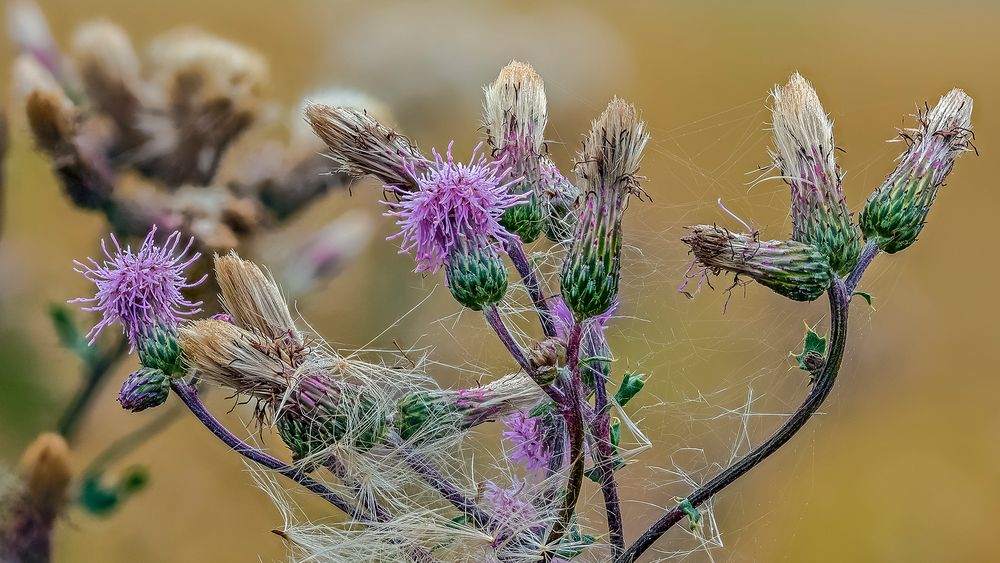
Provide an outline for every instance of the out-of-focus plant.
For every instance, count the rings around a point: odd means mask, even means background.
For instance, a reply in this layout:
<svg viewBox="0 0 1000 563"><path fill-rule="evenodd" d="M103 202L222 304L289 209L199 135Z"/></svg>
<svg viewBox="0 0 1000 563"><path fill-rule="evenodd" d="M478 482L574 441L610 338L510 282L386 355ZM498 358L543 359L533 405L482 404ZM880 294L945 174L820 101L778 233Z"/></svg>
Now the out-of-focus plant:
<svg viewBox="0 0 1000 563"><path fill-rule="evenodd" d="M427 153L369 112L342 104L308 103L304 114L344 176L372 176L383 184L386 214L396 220L400 253L413 253L416 273L441 277L460 306L480 313L510 355L516 370L470 388L441 389L431 372L433 361L409 354L341 353L296 320L272 276L234 251L215 255L212 281L192 272L191 245L212 248L190 228L157 239L156 225L169 231L186 225L153 222L140 246L105 246L105 257L78 268L96 287L91 309L103 314L92 334L119 323L141 364L122 384L119 401L132 412L158 407L174 395L216 437L246 459L285 515L281 533L298 559L332 561L565 561L574 559L635 561L672 526L685 519L696 529L701 519L699 507L787 443L820 407L834 386L846 348L848 309L863 274L879 252L896 253L912 244L922 229L929 207L958 156L970 149L972 99L956 88L918 117L918 128L902 135L909 145L889 179L870 197L857 224L846 206L830 123L811 84L797 74L773 91L774 170L791 186L793 231L790 240L763 241L751 228L739 233L716 225L694 225L682 239L695 256L682 291L729 271L735 287L749 278L790 299L809 302L828 294L831 330L825 338L810 329L797 360L812 385L803 402L767 440L676 503L630 544L624 533L618 481L646 440L626 409L645 386L646 374L620 369L605 332L621 300L625 213L631 201L647 197L639 167L649 135L636 107L616 97L592 123L575 162L575 183L564 176L545 152L547 105L542 78L527 64L512 61L484 91L484 140L463 163L452 149ZM255 427L274 428L293 458L291 465L238 437L207 409L198 392L219 386L253 407ZM136 170L171 189L177 174L193 182L217 168L217 152L196 144L199 158L184 150L160 150ZM302 521L272 474L290 478L343 513L348 521L333 525ZM507 458L481 477L466 460L470 430L500 421ZM512 316L521 313L510 291L508 262L517 273L539 324L535 339L511 328ZM547 286L548 273L525 248L544 236L556 244L544 251L559 256L558 292ZM195 319L200 304L184 293L195 287L217 287L224 313ZM578 508L589 480L600 488L604 521L592 521ZM137 475L103 493L127 496ZM282 209L259 198L260 208Z"/></svg>

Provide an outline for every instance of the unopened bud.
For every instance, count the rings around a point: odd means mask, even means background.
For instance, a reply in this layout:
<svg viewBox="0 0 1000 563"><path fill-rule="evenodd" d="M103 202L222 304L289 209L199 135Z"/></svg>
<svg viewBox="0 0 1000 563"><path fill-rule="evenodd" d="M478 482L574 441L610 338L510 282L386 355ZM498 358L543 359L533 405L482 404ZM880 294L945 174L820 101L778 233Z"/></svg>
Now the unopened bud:
<svg viewBox="0 0 1000 563"><path fill-rule="evenodd" d="M163 404L169 395L171 378L164 372L158 369L147 367L143 367L131 373L124 381L117 399L123 408L132 412L138 412Z"/></svg>
<svg viewBox="0 0 1000 563"><path fill-rule="evenodd" d="M488 242L471 240L467 237L462 237L450 253L445 268L449 287L452 294L459 303L473 310L481 310L487 306L494 305L504 298L508 285L508 274L503 262L497 252Z"/></svg>

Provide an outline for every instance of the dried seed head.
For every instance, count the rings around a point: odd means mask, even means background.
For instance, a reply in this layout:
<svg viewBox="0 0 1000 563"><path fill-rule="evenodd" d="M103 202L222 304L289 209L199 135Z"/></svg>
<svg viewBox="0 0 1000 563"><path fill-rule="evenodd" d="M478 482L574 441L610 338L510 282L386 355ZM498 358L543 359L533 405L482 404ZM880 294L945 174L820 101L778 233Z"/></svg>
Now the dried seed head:
<svg viewBox="0 0 1000 563"><path fill-rule="evenodd" d="M311 103L306 106L306 117L315 132L329 148L331 158L340 165L342 171L357 177L372 175L384 183L404 191L416 191L420 189L416 178L407 172L408 167L426 169L426 160L414 144L404 136L385 126L364 110L353 108Z"/></svg>
<svg viewBox="0 0 1000 563"><path fill-rule="evenodd" d="M591 131L584 140L577 171L586 197L578 219L571 247L562 268L561 285L562 297L578 321L603 313L612 306L618 295L622 241L622 219L630 194L641 195L638 172L643 150L649 137L635 107L616 97L598 119L593 122Z"/></svg>
<svg viewBox="0 0 1000 563"><path fill-rule="evenodd" d="M734 233L720 227L709 225L698 225L689 228L690 233L682 237L682 241L689 245L698 263L705 268L706 273L719 274L724 271L747 276L784 296L797 301L811 301L822 295L830 285L834 275L824 254L810 244L793 241L758 241L756 236L740 233Z"/></svg>
<svg viewBox="0 0 1000 563"><path fill-rule="evenodd" d="M383 102L363 91L336 87L311 92L303 98L292 116L291 131L291 144L293 149L304 152L308 150L311 156L325 145L314 132L309 121L306 117L309 106L316 104L337 108L349 108L361 111L383 123L390 123L394 121L394 115L391 109Z"/></svg>
<svg viewBox="0 0 1000 563"><path fill-rule="evenodd" d="M25 109L30 126L38 148L53 157L59 157L75 150L73 146L73 138L76 132L76 123L78 115L74 106L61 89L41 89L33 91L27 96Z"/></svg>
<svg viewBox="0 0 1000 563"><path fill-rule="evenodd" d="M907 150L899 157L897 166L884 182L870 197L860 217L860 223L867 239L874 241L884 252L893 253L905 249L915 241L923 228L927 215L939 189L952 169L957 158L964 152L972 150L971 141L973 137L971 119L973 100L960 89L954 89L948 93L929 111L917 115L918 127L900 133L900 138L907 143Z"/></svg>
<svg viewBox="0 0 1000 563"><path fill-rule="evenodd" d="M513 61L500 71L498 78L491 84L484 87L483 124L491 145L501 151L511 145L517 145L535 155L541 154L547 120L547 105L543 80L529 64Z"/></svg>
<svg viewBox="0 0 1000 563"><path fill-rule="evenodd" d="M142 86L140 63L127 34L121 27L108 21L94 21L83 25L75 32L73 40L73 53L87 94L101 111L110 115L120 127L131 127L134 123Z"/></svg>
<svg viewBox="0 0 1000 563"><path fill-rule="evenodd" d="M289 338L292 343L299 345L303 343L302 335L296 327L288 307L272 277L264 273L261 268L252 262L241 259L234 251L227 255L215 257L216 280L220 289L223 305L239 327L269 338Z"/></svg>
<svg viewBox="0 0 1000 563"><path fill-rule="evenodd" d="M792 198L793 239L814 245L827 256L835 272L845 274L853 268L859 256L861 243L860 231L853 221L842 192L842 176L836 164L832 126L811 84L796 72L785 86L778 86L772 91L773 103L772 113L775 149L772 153L775 167L781 170L783 179L791 186Z"/></svg>
<svg viewBox="0 0 1000 563"><path fill-rule="evenodd" d="M14 0L7 4L7 24L8 35L20 52L33 58L54 75L59 76L63 71L63 59L52 35L46 18L44 14L36 3L30 0Z"/></svg>

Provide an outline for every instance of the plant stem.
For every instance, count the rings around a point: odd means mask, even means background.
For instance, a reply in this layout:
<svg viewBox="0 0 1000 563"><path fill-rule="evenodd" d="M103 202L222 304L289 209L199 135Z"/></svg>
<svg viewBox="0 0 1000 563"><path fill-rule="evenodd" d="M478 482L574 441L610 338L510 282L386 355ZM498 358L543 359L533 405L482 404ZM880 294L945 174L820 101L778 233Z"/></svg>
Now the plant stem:
<svg viewBox="0 0 1000 563"><path fill-rule="evenodd" d="M160 413L157 417L138 428L118 439L97 456L93 460L81 474L86 475L96 474L108 465L132 452L133 450L161 432L176 420L177 416L184 411L179 405L172 405L166 412Z"/></svg>
<svg viewBox="0 0 1000 563"><path fill-rule="evenodd" d="M483 308L484 315L488 323L514 359L525 373L534 380L545 393L557 404L563 402L565 395L554 385L540 382L538 374L527 358L524 351L516 341L500 315L496 305L490 305Z"/></svg>
<svg viewBox="0 0 1000 563"><path fill-rule="evenodd" d="M318 495L344 513L361 522L372 522L371 517L359 508L351 506L345 499L319 482L304 474L302 470L285 464L279 460L249 445L231 432L209 412L199 397L195 386L180 380L174 380L171 384L171 388L174 392L202 424L224 443L244 457L262 466L275 471L292 480Z"/></svg>
<svg viewBox="0 0 1000 563"><path fill-rule="evenodd" d="M493 528L492 517L484 511L480 509L474 500L468 497L449 481L421 455L409 448L397 434L390 432L388 439L389 444L395 447L410 468L454 506L462 511L463 515L480 529L489 530Z"/></svg>
<svg viewBox="0 0 1000 563"><path fill-rule="evenodd" d="M545 336L551 338L556 336L554 321L546 299L542 291L540 282L525 253L521 241L515 237L505 240L505 249L515 268L520 275L527 291L536 309Z"/></svg>
<svg viewBox="0 0 1000 563"><path fill-rule="evenodd" d="M584 473L584 458L583 451L584 433L582 409L582 382L580 372L579 352L582 335L582 326L578 321L572 328L567 347L567 363L571 372L571 379L565 390L566 398L559 406L566 423L569 435L571 468L567 483L567 488L559 517L551 529L545 541L545 546L550 546L543 555L543 561L548 562L554 557L557 545L568 528L580 495Z"/></svg>
<svg viewBox="0 0 1000 563"><path fill-rule="evenodd" d="M873 241L869 240L865 244L860 255L858 262L854 269L845 279L846 291L849 297L853 295L864 273L873 261L880 251L877 246Z"/></svg>
<svg viewBox="0 0 1000 563"><path fill-rule="evenodd" d="M606 389L609 367L607 361L599 361L599 367L589 367L593 376L595 408L595 416L591 423L592 433L597 444L593 451L596 462L596 469L599 479L604 500L613 556L619 556L625 549L625 542L620 502L614 470L614 456L610 433L610 406ZM594 342L592 347L596 350L598 343Z"/></svg>
<svg viewBox="0 0 1000 563"><path fill-rule="evenodd" d="M83 416L105 378L110 372L118 361L125 356L129 346L127 340L121 338L115 348L102 354L95 360L86 364L84 371L84 380L70 404L64 412L58 424L58 431L68 442L72 442Z"/></svg>
<svg viewBox="0 0 1000 563"><path fill-rule="evenodd" d="M835 279L828 291L831 314L830 342L824 366L816 377L813 387L803 402L777 431L766 441L688 496L685 500L693 507L699 506L752 469L790 440L805 424L824 402L834 385L841 365L847 337L848 314L850 295L843 281ZM630 563L634 561L670 528L685 517L686 513L680 504L667 512L634 542L615 562L620 563Z"/></svg>

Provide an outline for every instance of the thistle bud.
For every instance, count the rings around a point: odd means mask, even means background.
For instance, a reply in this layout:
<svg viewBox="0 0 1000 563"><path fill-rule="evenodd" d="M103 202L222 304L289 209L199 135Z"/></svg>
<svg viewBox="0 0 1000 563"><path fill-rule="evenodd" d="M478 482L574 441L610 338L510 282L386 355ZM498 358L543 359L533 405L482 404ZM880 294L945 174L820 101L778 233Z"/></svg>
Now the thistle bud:
<svg viewBox="0 0 1000 563"><path fill-rule="evenodd" d="M118 401L124 409L133 412L138 412L163 404L169 395L171 378L165 372L155 368L143 367L131 373L124 381L118 396Z"/></svg>
<svg viewBox="0 0 1000 563"><path fill-rule="evenodd" d="M502 69L496 81L484 88L484 125L490 144L495 150L495 157L509 167L509 179L520 179L510 186L511 194L527 194L524 202L506 209L500 220L502 226L526 243L535 241L542 232L545 218L541 198L541 154L543 149L544 131L547 121L547 102L542 79L529 64L513 61Z"/></svg>
<svg viewBox="0 0 1000 563"><path fill-rule="evenodd" d="M825 255L812 245L795 241L760 241L754 236L741 233L734 233L716 226L699 225L690 228L690 233L682 237L682 241L690 246L697 260L709 273L716 274L726 271L739 275L746 275L779 294L797 301L811 301L823 294L830 285L834 275Z"/></svg>
<svg viewBox="0 0 1000 563"><path fill-rule="evenodd" d="M860 231L853 221L842 192L842 176L834 157L835 148L831 124L812 85L798 73L792 75L788 83L773 90L773 125L775 149L772 153L775 165L791 188L792 200L793 239L816 247L826 256L833 271L843 275L850 271L857 262L861 247Z"/></svg>
<svg viewBox="0 0 1000 563"><path fill-rule="evenodd" d="M464 306L477 311L499 302L506 293L508 285L508 274L503 262L494 248L484 241L471 240L467 237L461 237L451 251L445 267L449 288L455 299Z"/></svg>
<svg viewBox="0 0 1000 563"><path fill-rule="evenodd" d="M642 195L637 174L643 149L649 138L635 108L619 98L614 98L600 117L593 122L591 131L584 141L577 170L580 181L586 192L570 250L563 265L561 279L562 297L578 321L601 314L612 306L618 294L620 275L620 259L622 244L622 220L629 195Z"/></svg>
<svg viewBox="0 0 1000 563"><path fill-rule="evenodd" d="M974 101L960 89L954 89L940 99L936 106L924 114L918 115L919 127L901 133L901 137L908 145L907 150L899 157L897 166L883 183L869 198L860 216L861 227L867 239L876 243L880 249L888 253L895 253L908 247L916 240L923 227L931 205L958 157L964 152L971 150L971 115Z"/></svg>
<svg viewBox="0 0 1000 563"><path fill-rule="evenodd" d="M297 461L307 460L338 443L344 443L360 451L366 451L382 441L387 429L385 416L379 409L376 399L360 387L336 381L325 375L305 375L289 390L286 401L277 414L277 430Z"/></svg>
<svg viewBox="0 0 1000 563"><path fill-rule="evenodd" d="M169 376L184 373L184 367L180 349L177 339L176 331L168 327L159 326L149 331L140 340L138 346L138 353L140 361L143 367L158 370Z"/></svg>

